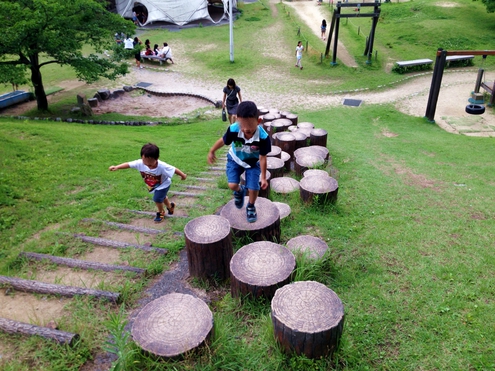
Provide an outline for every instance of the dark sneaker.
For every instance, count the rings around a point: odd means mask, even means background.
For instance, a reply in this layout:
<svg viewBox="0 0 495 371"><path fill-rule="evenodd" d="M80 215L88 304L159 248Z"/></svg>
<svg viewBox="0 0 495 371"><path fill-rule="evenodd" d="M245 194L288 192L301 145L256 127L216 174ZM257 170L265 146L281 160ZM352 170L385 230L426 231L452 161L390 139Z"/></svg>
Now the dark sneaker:
<svg viewBox="0 0 495 371"><path fill-rule="evenodd" d="M257 214L255 206L254 205L252 206L247 206L246 210L247 214L247 220L249 223L253 223L257 221Z"/></svg>
<svg viewBox="0 0 495 371"><path fill-rule="evenodd" d="M170 208L167 208L168 214L169 215L173 215L175 207L175 203L171 202L170 206L171 204Z"/></svg>
<svg viewBox="0 0 495 371"><path fill-rule="evenodd" d="M159 223L163 221L165 216L164 217L164 213L157 212L156 215L155 219L154 220L155 223Z"/></svg>
<svg viewBox="0 0 495 371"><path fill-rule="evenodd" d="M241 185L239 191L234 191L234 200L235 206L239 209L241 209L243 207L244 203L244 199L246 191L245 187Z"/></svg>

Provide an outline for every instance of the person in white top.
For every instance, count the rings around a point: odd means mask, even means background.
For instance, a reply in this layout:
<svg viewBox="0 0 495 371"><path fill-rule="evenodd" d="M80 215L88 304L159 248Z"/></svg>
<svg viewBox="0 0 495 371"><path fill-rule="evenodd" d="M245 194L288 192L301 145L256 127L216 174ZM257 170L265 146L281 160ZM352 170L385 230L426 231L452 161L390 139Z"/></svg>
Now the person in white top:
<svg viewBox="0 0 495 371"><path fill-rule="evenodd" d="M164 61L169 60L174 64L174 62L172 58L172 52L170 46L167 45L169 44L165 42L163 43L163 47L161 50L160 57L165 59L166 60Z"/></svg>
<svg viewBox="0 0 495 371"><path fill-rule="evenodd" d="M148 188L148 191L153 194L153 201L155 201L158 211L154 220L157 223L163 222L165 215L165 206L170 216L174 213L175 203L169 201L167 194L171 185L171 179L174 174L179 175L183 181L188 176L179 169L159 160L159 149L155 144L149 143L143 146L141 150L141 159L116 165L110 166L108 170L113 171L123 169L134 168L140 172L143 179Z"/></svg>
<svg viewBox="0 0 495 371"><path fill-rule="evenodd" d="M134 49L134 40L130 37L128 36L124 41L124 48L127 49L131 50Z"/></svg>
<svg viewBox="0 0 495 371"><path fill-rule="evenodd" d="M302 63L302 53L304 49L304 48L301 41L298 41L298 45L297 43L295 54L296 56L296 63L295 67L299 67L302 71L303 68Z"/></svg>

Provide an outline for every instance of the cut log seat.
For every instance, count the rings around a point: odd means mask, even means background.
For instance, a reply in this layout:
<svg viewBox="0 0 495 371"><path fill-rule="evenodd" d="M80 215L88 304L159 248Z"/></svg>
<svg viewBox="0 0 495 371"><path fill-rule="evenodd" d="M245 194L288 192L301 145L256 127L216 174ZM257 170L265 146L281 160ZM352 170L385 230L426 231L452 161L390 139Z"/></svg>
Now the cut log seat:
<svg viewBox="0 0 495 371"><path fill-rule="evenodd" d="M178 293L172 293L160 297L147 304L138 314L132 326L131 332L134 342L144 350L156 356L167 357L175 357L197 348L207 342L213 329L213 314L206 304L201 300L190 295Z"/></svg>
<svg viewBox="0 0 495 371"><path fill-rule="evenodd" d="M285 286L277 290L271 303L271 316L276 340L287 354L295 353L299 355L304 355L309 358L317 358L331 356L338 348L344 325L344 307L337 294L323 284L313 281L299 281Z"/></svg>
<svg viewBox="0 0 495 371"><path fill-rule="evenodd" d="M272 298L276 290L291 281L291 276L296 266L295 256L288 249L281 245L266 241L259 241L244 246L235 253L230 263L231 277L231 293L233 297L243 297L248 295L255 298L264 297L268 299Z"/></svg>
<svg viewBox="0 0 495 371"><path fill-rule="evenodd" d="M320 204L332 203L336 203L337 199L338 189L338 184L336 180L332 177L320 176L311 176L307 177L303 177L300 182L300 196L303 201L308 203L314 201Z"/></svg>
<svg viewBox="0 0 495 371"><path fill-rule="evenodd" d="M308 258L316 260L323 257L328 248L326 242L319 238L309 235L302 235L293 238L288 241L286 245L288 249L292 251L296 256L300 255L307 255Z"/></svg>

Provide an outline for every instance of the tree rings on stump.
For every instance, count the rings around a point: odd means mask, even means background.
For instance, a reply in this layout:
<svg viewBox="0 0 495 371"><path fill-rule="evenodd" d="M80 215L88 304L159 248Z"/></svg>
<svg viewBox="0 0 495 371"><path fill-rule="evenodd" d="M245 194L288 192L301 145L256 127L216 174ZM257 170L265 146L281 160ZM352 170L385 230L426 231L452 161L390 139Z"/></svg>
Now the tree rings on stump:
<svg viewBox="0 0 495 371"><path fill-rule="evenodd" d="M310 202L317 201L318 204L333 203L337 202L338 185L337 181L331 177L310 176L308 177L303 177L300 182L300 193L301 199L305 202Z"/></svg>
<svg viewBox="0 0 495 371"><path fill-rule="evenodd" d="M247 295L254 297L264 297L271 299L277 289L290 282L292 273L296 265L295 257L288 249L281 245L266 241L259 241L244 246L235 253L230 263L231 277L231 293L233 297L243 297Z"/></svg>
<svg viewBox="0 0 495 371"><path fill-rule="evenodd" d="M271 174L272 179L274 178L281 177L283 176L284 168L285 165L284 161L279 158L275 157L268 157L266 158L267 162L267 170L269 170Z"/></svg>
<svg viewBox="0 0 495 371"><path fill-rule="evenodd" d="M271 146L271 150L267 155L267 157L275 157L280 158L281 152L282 151L281 148L275 145L273 145Z"/></svg>
<svg viewBox="0 0 495 371"><path fill-rule="evenodd" d="M282 219L290 215L291 211L290 205L280 202L273 202L273 204L275 204L279 210L280 215L280 219Z"/></svg>
<svg viewBox="0 0 495 371"><path fill-rule="evenodd" d="M330 176L328 172L324 170L316 169L311 169L304 171L303 176L303 177L314 176L321 176L325 177L326 176Z"/></svg>
<svg viewBox="0 0 495 371"><path fill-rule="evenodd" d="M266 173L266 179L268 183L268 185L266 189L260 189L258 193L258 197L260 197L269 198L271 186L270 188L270 181L271 175L270 171L267 170ZM245 172L241 174L241 179L240 183L244 185L246 184L245 179L245 175L246 173ZM261 173L259 183L261 186Z"/></svg>
<svg viewBox="0 0 495 371"><path fill-rule="evenodd" d="M296 180L292 178L288 177L278 177L280 178L275 178L271 180L270 185L272 190L277 193L281 193L285 194L293 192L299 190L299 182Z"/></svg>
<svg viewBox="0 0 495 371"><path fill-rule="evenodd" d="M184 229L187 255L190 275L194 277L205 278L216 278L220 280L228 279L230 273L229 268L229 263L233 254L233 250L230 226L229 222L225 217L214 215L206 215L194 219L187 223Z"/></svg>
<svg viewBox="0 0 495 371"><path fill-rule="evenodd" d="M309 122L299 122L297 125L298 129L314 129L314 124L313 124Z"/></svg>
<svg viewBox="0 0 495 371"><path fill-rule="evenodd" d="M326 161L328 161L330 157L328 148L321 146L313 145L306 147L302 148L298 148L298 149L294 151L294 157L297 158L298 156L305 155L313 155L318 156L325 160Z"/></svg>
<svg viewBox="0 0 495 371"><path fill-rule="evenodd" d="M274 132L283 132L287 130L291 126L293 126L292 120L284 118L278 118L280 119L273 120L271 124L272 127Z"/></svg>
<svg viewBox="0 0 495 371"><path fill-rule="evenodd" d="M325 161L322 157L317 155L306 154L304 155L297 155L295 159L294 166L295 171L297 175L301 176L308 169L324 165Z"/></svg>
<svg viewBox="0 0 495 371"><path fill-rule="evenodd" d="M324 147L328 146L327 145L327 131L323 129L313 129L310 133L310 145L316 145Z"/></svg>
<svg viewBox="0 0 495 371"><path fill-rule="evenodd" d="M271 316L274 327L275 338L287 354L294 352L299 355L304 355L309 358L317 358L331 356L338 347L343 330L344 318L344 307L337 294L323 284L313 281L300 281L285 286L277 290L271 303Z"/></svg>
<svg viewBox="0 0 495 371"><path fill-rule="evenodd" d="M154 300L146 305L138 314L132 326L131 333L134 341L144 350L154 355L165 357L175 357L198 347L208 339L213 328L213 315L207 305L201 300L190 295L175 293L171 293Z"/></svg>
<svg viewBox="0 0 495 371"><path fill-rule="evenodd" d="M246 215L246 208L237 209L234 203L234 200L229 201L221 210L220 215L228 220L235 236L240 237L246 236L250 238L254 241L261 241L265 240L277 242L280 240L280 214L278 209L269 199L258 197L255 204L257 211L257 221L253 223L247 222ZM248 202L248 196L246 196L244 202L246 206Z"/></svg>
<svg viewBox="0 0 495 371"><path fill-rule="evenodd" d="M300 235L302 236L295 237L289 240L286 245L288 249L292 251L294 255L298 256L299 255L307 256L310 259L316 260L323 257L329 246L321 239L313 236L307 235Z"/></svg>

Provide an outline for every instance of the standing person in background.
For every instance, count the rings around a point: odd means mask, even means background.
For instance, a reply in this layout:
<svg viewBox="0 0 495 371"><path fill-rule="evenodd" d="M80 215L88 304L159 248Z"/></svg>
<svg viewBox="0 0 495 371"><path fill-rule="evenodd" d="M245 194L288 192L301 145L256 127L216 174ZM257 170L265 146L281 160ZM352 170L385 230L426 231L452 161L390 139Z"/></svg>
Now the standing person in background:
<svg viewBox="0 0 495 371"><path fill-rule="evenodd" d="M301 41L298 41L298 44L297 44L295 53L296 57L296 62L295 67L299 67L301 71L303 69L302 62L302 53L304 49L304 48Z"/></svg>
<svg viewBox="0 0 495 371"><path fill-rule="evenodd" d="M141 50L140 46L142 43L137 36L134 39L133 43L133 47L135 50L135 56L136 64L139 69L141 69L144 67L142 66L141 65Z"/></svg>
<svg viewBox="0 0 495 371"><path fill-rule="evenodd" d="M132 50L134 47L134 41L129 35L128 37L124 39L124 48L128 50Z"/></svg>
<svg viewBox="0 0 495 371"><path fill-rule="evenodd" d="M222 108L227 110L229 119L229 123L232 124L236 121L237 117L236 118L237 112L237 108L240 102L242 102L242 97L240 91L241 91L240 87L236 85L234 79L230 78L227 82L227 86L223 88L224 97L223 95Z"/></svg>
<svg viewBox="0 0 495 371"><path fill-rule="evenodd" d="M327 24L325 19L322 20L321 29L321 36L322 40L326 40L326 30Z"/></svg>

